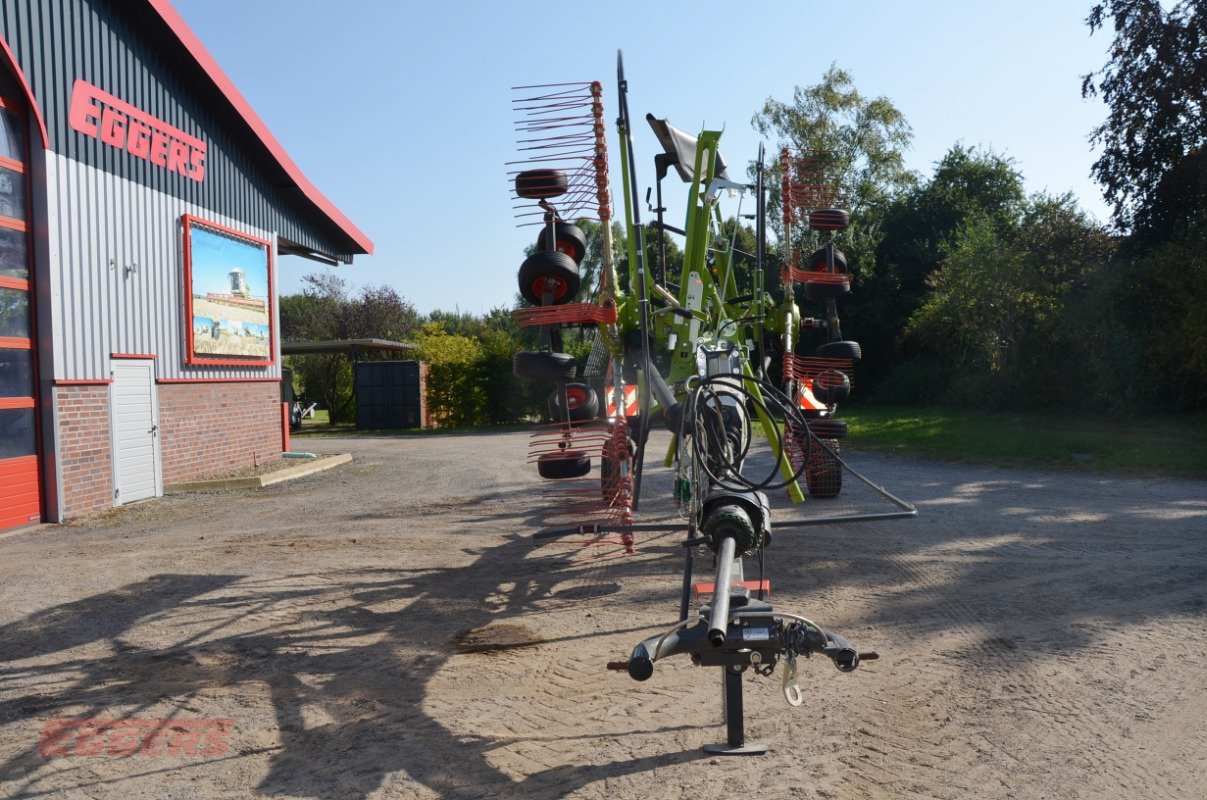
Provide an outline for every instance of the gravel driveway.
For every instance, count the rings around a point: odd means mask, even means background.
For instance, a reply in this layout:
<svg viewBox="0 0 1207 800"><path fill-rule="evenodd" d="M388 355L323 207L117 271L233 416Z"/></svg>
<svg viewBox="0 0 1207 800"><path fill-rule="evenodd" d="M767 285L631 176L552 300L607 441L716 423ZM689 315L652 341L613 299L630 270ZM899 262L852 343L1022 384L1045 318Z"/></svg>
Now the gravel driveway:
<svg viewBox="0 0 1207 800"><path fill-rule="evenodd" d="M682 553L677 534L640 535L635 556L607 542L534 545L528 535L550 520L545 486L525 463L526 433L299 439L309 450L353 453L351 465L263 490L174 496L121 509L105 517L0 538L0 796L67 798L721 798L1204 798L1207 790L1207 483L993 469L852 454L850 463L920 509L916 520L828 525L777 535L767 559L775 606L810 616L882 657L847 675L816 658L800 667L806 705L790 709L775 677L745 680L747 734L773 747L765 757L721 758L701 754L700 745L722 740L719 672L669 658L645 684L603 667L676 618ZM227 726L212 749L127 753L106 739L99 755L83 755L42 736L56 720L99 719ZM673 518L657 434L649 455L643 518ZM826 500L790 508L778 494L777 519L810 512ZM832 509L861 500L853 483Z"/></svg>

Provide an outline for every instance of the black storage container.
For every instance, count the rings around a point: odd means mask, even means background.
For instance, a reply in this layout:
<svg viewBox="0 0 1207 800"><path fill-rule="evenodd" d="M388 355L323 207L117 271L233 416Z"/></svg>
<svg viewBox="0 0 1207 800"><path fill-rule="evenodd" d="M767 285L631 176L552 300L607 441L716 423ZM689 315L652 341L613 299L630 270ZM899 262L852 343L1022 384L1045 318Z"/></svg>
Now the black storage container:
<svg viewBox="0 0 1207 800"><path fill-rule="evenodd" d="M420 365L419 361L368 361L354 364L354 375L356 406L356 424L358 429L406 429L422 427Z"/></svg>

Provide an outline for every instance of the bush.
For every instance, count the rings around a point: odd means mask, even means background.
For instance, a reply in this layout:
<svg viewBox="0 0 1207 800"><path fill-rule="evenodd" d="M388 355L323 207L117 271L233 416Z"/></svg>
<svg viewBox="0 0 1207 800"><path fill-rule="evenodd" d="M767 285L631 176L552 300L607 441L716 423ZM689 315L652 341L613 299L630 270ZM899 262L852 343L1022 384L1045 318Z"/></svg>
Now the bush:
<svg viewBox="0 0 1207 800"><path fill-rule="evenodd" d="M418 357L429 366L426 389L426 402L429 415L441 426L454 427L481 424L480 418L486 397L478 376L478 364L483 357L481 345L473 338L447 333L440 322L432 322L424 326L416 338L420 348Z"/></svg>

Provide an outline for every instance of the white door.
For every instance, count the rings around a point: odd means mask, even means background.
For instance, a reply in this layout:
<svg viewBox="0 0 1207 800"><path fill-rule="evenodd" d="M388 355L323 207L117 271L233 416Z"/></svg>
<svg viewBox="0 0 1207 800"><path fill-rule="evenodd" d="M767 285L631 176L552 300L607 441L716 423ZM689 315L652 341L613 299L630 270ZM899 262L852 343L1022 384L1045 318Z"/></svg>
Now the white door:
<svg viewBox="0 0 1207 800"><path fill-rule="evenodd" d="M158 430L158 412L154 378L154 362L149 359L123 359L112 361L112 384L111 407L115 501L119 505L162 495L162 479Z"/></svg>

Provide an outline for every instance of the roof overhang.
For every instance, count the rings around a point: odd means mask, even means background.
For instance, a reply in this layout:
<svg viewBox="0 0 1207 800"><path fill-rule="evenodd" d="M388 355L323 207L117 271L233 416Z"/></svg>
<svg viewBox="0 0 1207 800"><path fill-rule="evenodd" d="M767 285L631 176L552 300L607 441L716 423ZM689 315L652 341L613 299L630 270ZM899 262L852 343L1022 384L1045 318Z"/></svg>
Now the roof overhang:
<svg viewBox="0 0 1207 800"><path fill-rule="evenodd" d="M330 266L337 266L343 262L338 258L321 253L297 243L284 237L278 236L277 241L277 250L280 254L297 256L311 260Z"/></svg>
<svg viewBox="0 0 1207 800"><path fill-rule="evenodd" d="M177 38L180 44L230 104L234 112L239 116L261 143L305 199L343 233L360 254L372 255L374 247L370 238L357 227L307 179L232 82L173 7L169 0L144 0Z"/></svg>

